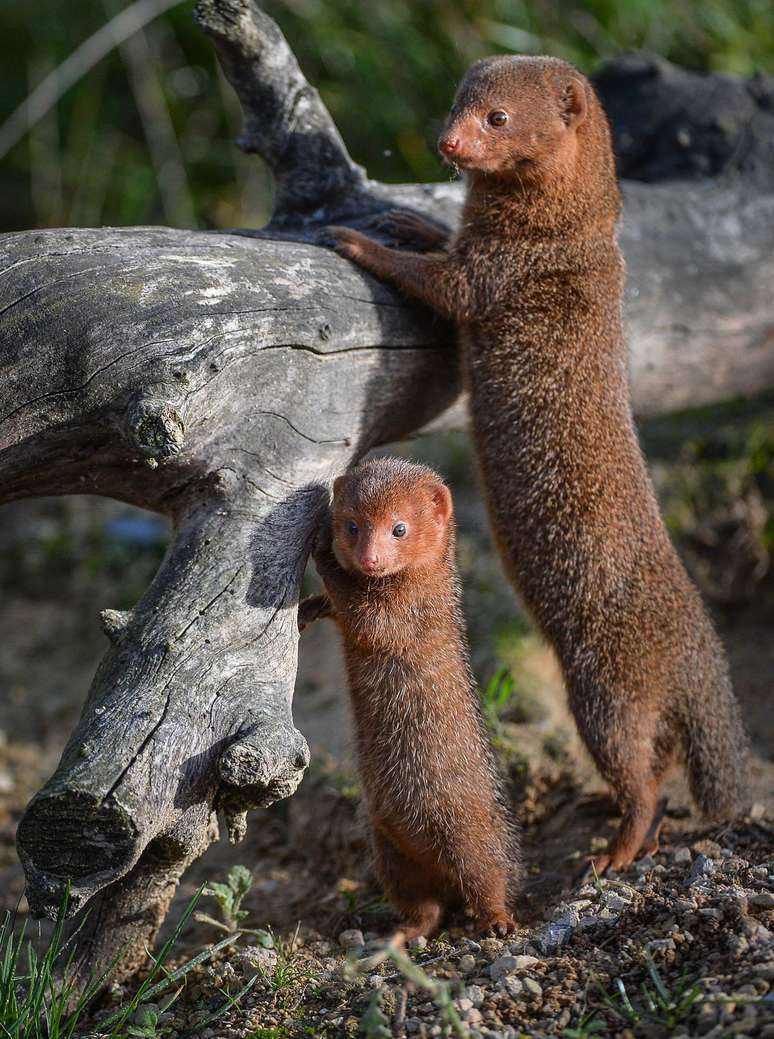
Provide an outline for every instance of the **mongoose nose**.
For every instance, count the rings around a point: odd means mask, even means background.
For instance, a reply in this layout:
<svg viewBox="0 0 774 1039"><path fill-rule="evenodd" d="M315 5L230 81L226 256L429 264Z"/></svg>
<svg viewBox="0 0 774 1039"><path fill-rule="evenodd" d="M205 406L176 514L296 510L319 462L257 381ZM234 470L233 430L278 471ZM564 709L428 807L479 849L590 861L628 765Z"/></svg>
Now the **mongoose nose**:
<svg viewBox="0 0 774 1039"><path fill-rule="evenodd" d="M446 155L450 155L457 151L460 142L458 137L451 138L443 137L439 141L439 150Z"/></svg>
<svg viewBox="0 0 774 1039"><path fill-rule="evenodd" d="M361 568L366 571L372 570L376 568L378 564L378 557L374 556L362 556L360 561Z"/></svg>

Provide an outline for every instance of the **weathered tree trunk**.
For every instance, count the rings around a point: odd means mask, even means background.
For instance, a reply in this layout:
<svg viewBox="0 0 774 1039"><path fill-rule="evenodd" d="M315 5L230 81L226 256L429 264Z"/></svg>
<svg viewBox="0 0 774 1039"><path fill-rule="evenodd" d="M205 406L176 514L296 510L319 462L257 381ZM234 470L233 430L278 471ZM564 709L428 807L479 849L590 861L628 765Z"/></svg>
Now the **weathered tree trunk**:
<svg viewBox="0 0 774 1039"><path fill-rule="evenodd" d="M135 970L153 940L183 869L212 842L219 809L234 840L244 832L246 810L292 794L308 762L308 749L290 714L297 653L296 610L299 582L332 477L370 448L407 435L445 412L459 394L452 329L318 244L329 222L375 227L383 209L403 204L453 224L463 194L460 185L390 186L374 184L352 162L316 92L306 83L278 28L248 0L201 0L196 17L213 40L246 114L243 146L266 157L277 179L276 213L263 232L205 233L154 228L51 231L6 235L0 244L0 501L37 495L92 492L169 514L175 524L171 549L149 589L131 613L102 612L110 645L55 774L27 808L17 838L33 913L53 915L69 880L74 912L91 900L97 903L78 939L81 970L100 970L125 946L120 973ZM739 183L625 185L624 249L631 274L628 299L633 401L639 414L653 414L774 387L773 197Z"/></svg>

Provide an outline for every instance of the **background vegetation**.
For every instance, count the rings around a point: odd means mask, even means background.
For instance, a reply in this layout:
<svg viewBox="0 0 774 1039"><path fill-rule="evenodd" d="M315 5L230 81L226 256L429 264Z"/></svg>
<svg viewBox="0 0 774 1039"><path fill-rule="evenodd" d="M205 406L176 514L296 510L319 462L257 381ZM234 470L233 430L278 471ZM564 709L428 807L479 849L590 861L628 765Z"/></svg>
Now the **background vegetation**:
<svg viewBox="0 0 774 1039"><path fill-rule="evenodd" d="M592 0L584 4L552 0L267 0L264 6L279 21L311 82L318 86L356 160L385 180L430 180L445 176L432 145L455 85L466 66L481 55L498 51L547 52L571 59L588 72L624 49L644 47L690 67L746 74L774 68L774 7L769 0ZM139 10L168 8L79 77L58 103L5 154L0 146L0 231L32 227L159 223L210 228L262 224L270 209L271 186L258 158L244 158L232 143L241 122L237 102L218 71L210 44L191 22L192 0L141 0ZM30 92L84 42L130 4L123 0L38 0L32 4L9 0L0 5L0 128Z"/></svg>

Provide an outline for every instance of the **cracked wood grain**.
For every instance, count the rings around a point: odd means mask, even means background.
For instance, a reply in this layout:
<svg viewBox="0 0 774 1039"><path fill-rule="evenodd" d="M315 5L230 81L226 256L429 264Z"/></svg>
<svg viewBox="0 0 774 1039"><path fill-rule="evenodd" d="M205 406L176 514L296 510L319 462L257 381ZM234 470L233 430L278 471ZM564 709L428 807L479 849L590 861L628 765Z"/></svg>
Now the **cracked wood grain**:
<svg viewBox="0 0 774 1039"><path fill-rule="evenodd" d="M245 811L293 793L309 760L306 742L293 725L291 705L297 653L296 612L299 582L333 476L369 449L435 423L460 423L454 337L449 326L321 246L328 222L376 229L383 210L406 205L453 227L462 199L462 185L379 185L353 163L317 93L307 84L277 27L248 0L201 0L196 16L213 41L245 112L244 146L265 156L277 177L277 210L265 231L197 232L164 228L72 229L4 235L0 241L0 501L46 494L97 493L163 512L174 521L171 548L151 585L131 611L102 610L101 621L110 643L56 772L29 805L17 833L31 907L52 916L69 881L75 912L90 904L94 910L76 937L80 976L109 965L117 948L127 948L117 972L126 976L142 964L185 867L214 840L218 810L233 840L244 834ZM774 387L773 198L741 182L626 185L622 243L629 270L627 302L634 410L647 416Z"/></svg>

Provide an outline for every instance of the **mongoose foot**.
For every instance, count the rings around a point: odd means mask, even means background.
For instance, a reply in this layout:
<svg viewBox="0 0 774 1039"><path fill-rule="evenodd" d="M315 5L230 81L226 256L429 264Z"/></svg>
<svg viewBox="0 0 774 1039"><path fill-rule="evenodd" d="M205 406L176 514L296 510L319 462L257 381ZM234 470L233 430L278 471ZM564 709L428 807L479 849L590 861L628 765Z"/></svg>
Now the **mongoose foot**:
<svg viewBox="0 0 774 1039"><path fill-rule="evenodd" d="M517 924L513 917L506 913L499 913L492 917L486 918L480 918L476 923L475 928L478 933L493 935L494 937L503 938L516 932L517 928Z"/></svg>
<svg viewBox="0 0 774 1039"><path fill-rule="evenodd" d="M647 830L641 840L637 841L632 840L623 842L618 847L614 836L609 852L591 859L586 871L590 870L592 866L599 877L609 870L619 871L626 868L636 860L645 856L654 854L659 849L659 839L667 804L667 798L662 798L658 803Z"/></svg>
<svg viewBox="0 0 774 1039"><path fill-rule="evenodd" d="M406 210L394 209L380 214L379 223L393 238L403 244L407 244L420 249L441 249L447 245L450 237L448 231L412 212Z"/></svg>
<svg viewBox="0 0 774 1039"><path fill-rule="evenodd" d="M396 934L394 941L400 936L405 944L416 938L420 937L431 938L440 928L444 913L444 908L439 902L429 899L418 904L410 911L409 918Z"/></svg>

